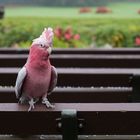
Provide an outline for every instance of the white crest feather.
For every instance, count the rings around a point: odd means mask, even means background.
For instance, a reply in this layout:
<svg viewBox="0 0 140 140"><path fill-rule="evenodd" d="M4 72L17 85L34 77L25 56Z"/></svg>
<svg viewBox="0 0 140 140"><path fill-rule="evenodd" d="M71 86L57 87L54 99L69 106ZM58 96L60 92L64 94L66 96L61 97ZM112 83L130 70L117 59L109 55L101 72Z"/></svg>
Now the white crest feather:
<svg viewBox="0 0 140 140"><path fill-rule="evenodd" d="M49 27L50 28L45 28L41 35L39 35L41 36L33 40L33 44L39 44L46 45L51 47L52 45L53 35L54 37L53 29Z"/></svg>

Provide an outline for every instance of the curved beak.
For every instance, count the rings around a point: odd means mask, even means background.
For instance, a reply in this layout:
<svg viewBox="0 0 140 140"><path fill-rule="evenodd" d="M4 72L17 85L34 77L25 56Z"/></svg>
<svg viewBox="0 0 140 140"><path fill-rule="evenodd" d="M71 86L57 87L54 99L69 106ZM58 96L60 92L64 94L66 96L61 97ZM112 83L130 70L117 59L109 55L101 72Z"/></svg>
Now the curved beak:
<svg viewBox="0 0 140 140"><path fill-rule="evenodd" d="M52 48L50 47L48 48L47 49L49 55L50 55L52 51Z"/></svg>

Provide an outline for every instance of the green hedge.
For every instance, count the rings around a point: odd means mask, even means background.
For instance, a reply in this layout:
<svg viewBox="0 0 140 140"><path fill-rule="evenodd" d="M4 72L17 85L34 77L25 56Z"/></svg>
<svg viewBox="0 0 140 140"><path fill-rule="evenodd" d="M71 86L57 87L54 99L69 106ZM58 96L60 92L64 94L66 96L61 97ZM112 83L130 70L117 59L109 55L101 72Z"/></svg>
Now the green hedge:
<svg viewBox="0 0 140 140"><path fill-rule="evenodd" d="M80 34L80 40L73 41L72 45L70 42L69 42L65 40L61 40L55 36L54 41L54 47L65 47L63 48L72 47L87 47L92 45L93 44L97 46L98 47L100 47L106 44L110 44L114 47L132 47L136 46L135 41L135 37L140 35L140 19L74 19L52 18L28 18L24 17L26 18L4 18L6 19L0 21L0 47L15 46L26 47L30 46L31 43L33 39L39 36L43 30L44 27L46 27L50 26L54 28L60 27L64 29L65 30L69 25L72 29L74 34Z"/></svg>

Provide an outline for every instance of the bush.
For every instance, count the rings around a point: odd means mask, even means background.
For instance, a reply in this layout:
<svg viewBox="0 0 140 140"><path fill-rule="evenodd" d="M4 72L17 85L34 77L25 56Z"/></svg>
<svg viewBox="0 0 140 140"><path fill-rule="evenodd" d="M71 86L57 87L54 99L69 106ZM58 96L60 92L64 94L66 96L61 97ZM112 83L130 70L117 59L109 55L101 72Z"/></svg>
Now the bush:
<svg viewBox="0 0 140 140"><path fill-rule="evenodd" d="M32 42L33 39L38 37L41 33L43 31L44 27L48 27L51 25L55 32L54 43L54 47L61 47L66 48L71 47L75 48L76 47L87 47L92 45L90 44L94 44L98 47L101 47L107 44L108 44L114 47L139 47L138 42L139 44L139 39L136 38L140 36L140 29L139 22L140 24L140 19L86 19L73 19L69 20L61 18L57 19L58 18L46 18L48 19L42 18L12 18L6 19L6 18L0 21L0 47L29 47Z"/></svg>
<svg viewBox="0 0 140 140"><path fill-rule="evenodd" d="M43 19L45 18L32 18L34 19L30 19L30 21L27 21L23 19L18 19L18 22L15 21L17 20L11 19L0 21L0 47L29 47L32 42L32 40L36 38L40 35L43 30L43 28L48 27L51 25L51 27L53 27L55 33L54 42L54 47L62 47L66 48L71 47L86 47L87 45L80 38L80 34L78 31L78 30L73 29L73 27L68 28L69 23L67 23L67 20L65 20L49 19L49 23L45 22L48 21ZM59 37L56 31L58 30L58 25L63 25L60 27L63 32L63 33L59 39ZM40 21L38 22L36 24L36 21Z"/></svg>
<svg viewBox="0 0 140 140"><path fill-rule="evenodd" d="M114 47L135 47L136 45L135 36L137 36L140 32L140 27L135 25L136 26L129 26L121 25L123 26L117 25L105 25L107 26L103 28L101 27L96 31L95 36L96 36L95 41L97 45L98 46L102 46L106 44L109 44Z"/></svg>
<svg viewBox="0 0 140 140"><path fill-rule="evenodd" d="M65 29L64 29L60 27L55 28L54 32L56 37L59 43L60 41L62 45L62 43L66 44L64 46L68 48L74 47L75 48L80 47L77 45L80 45L80 35L79 34L75 34L73 31L73 30L70 26L68 27Z"/></svg>

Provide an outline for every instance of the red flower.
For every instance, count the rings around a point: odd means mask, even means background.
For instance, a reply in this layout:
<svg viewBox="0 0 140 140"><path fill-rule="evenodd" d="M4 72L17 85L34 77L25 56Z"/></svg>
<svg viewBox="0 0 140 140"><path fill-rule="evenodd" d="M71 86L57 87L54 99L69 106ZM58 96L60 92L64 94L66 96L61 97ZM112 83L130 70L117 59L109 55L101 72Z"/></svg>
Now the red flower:
<svg viewBox="0 0 140 140"><path fill-rule="evenodd" d="M64 36L66 40L70 40L72 36L70 35L72 34L66 33Z"/></svg>
<svg viewBox="0 0 140 140"><path fill-rule="evenodd" d="M72 37L73 36L72 29L73 28L69 27L65 30L64 37L66 40L70 40Z"/></svg>
<svg viewBox="0 0 140 140"><path fill-rule="evenodd" d="M140 37L136 37L135 40L135 44L136 46L140 46Z"/></svg>
<svg viewBox="0 0 140 140"><path fill-rule="evenodd" d="M58 27L59 28L56 28L54 32L57 37L60 38L61 38L63 33L62 28Z"/></svg>
<svg viewBox="0 0 140 140"><path fill-rule="evenodd" d="M80 39L80 35L78 34L76 34L72 37L76 40L79 40Z"/></svg>
<svg viewBox="0 0 140 140"><path fill-rule="evenodd" d="M65 29L61 28L62 27L57 27L54 31L55 34L58 39L65 42L70 46L73 46L74 48L76 41L78 41L80 39L80 35L78 34L74 34L72 29L70 26Z"/></svg>

